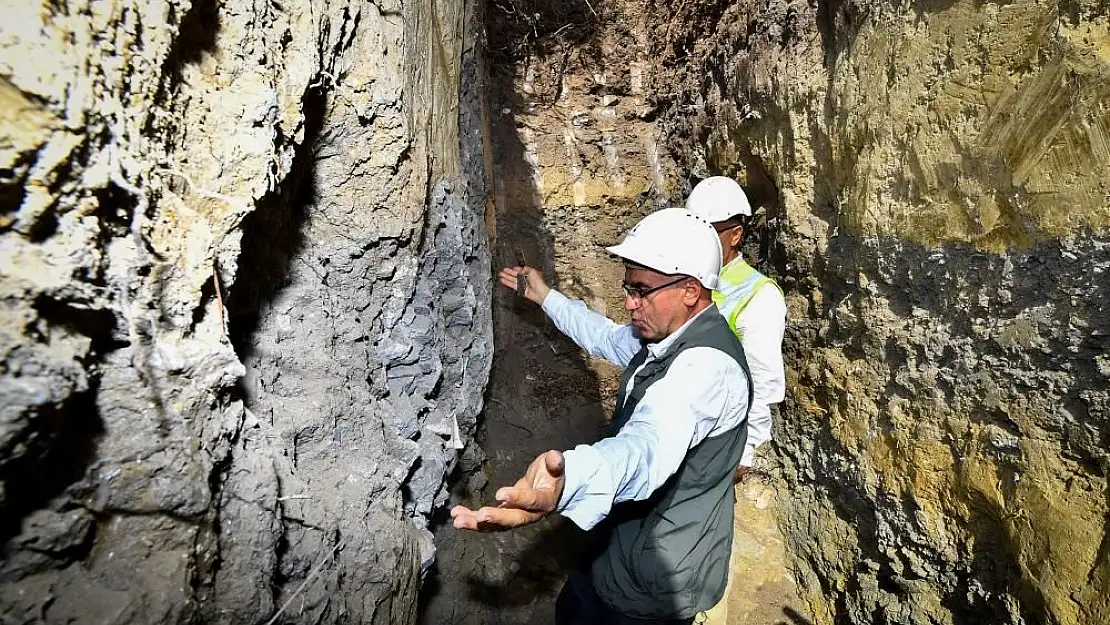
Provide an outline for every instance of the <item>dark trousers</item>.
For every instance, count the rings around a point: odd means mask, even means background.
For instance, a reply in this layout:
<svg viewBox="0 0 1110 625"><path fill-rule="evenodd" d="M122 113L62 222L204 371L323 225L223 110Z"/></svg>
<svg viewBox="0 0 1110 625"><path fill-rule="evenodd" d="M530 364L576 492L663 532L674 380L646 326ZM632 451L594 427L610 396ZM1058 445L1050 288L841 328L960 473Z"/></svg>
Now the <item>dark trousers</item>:
<svg viewBox="0 0 1110 625"><path fill-rule="evenodd" d="M617 612L604 603L596 593L589 575L581 571L576 570L571 572L556 602L555 609L557 625L691 625L694 619L644 619L627 616Z"/></svg>

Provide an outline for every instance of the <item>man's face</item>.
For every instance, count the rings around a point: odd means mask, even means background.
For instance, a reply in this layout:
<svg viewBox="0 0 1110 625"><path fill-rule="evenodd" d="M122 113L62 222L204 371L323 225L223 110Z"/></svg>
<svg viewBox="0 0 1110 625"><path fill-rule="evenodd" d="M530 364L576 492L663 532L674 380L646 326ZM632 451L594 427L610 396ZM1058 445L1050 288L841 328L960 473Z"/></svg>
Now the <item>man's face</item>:
<svg viewBox="0 0 1110 625"><path fill-rule="evenodd" d="M640 338L649 342L662 340L678 329L688 318L688 307L697 301L699 292L696 280L690 277L665 275L645 268L626 266L624 285L626 292L624 304L631 315L631 322ZM640 292L633 294L626 293L628 289Z"/></svg>

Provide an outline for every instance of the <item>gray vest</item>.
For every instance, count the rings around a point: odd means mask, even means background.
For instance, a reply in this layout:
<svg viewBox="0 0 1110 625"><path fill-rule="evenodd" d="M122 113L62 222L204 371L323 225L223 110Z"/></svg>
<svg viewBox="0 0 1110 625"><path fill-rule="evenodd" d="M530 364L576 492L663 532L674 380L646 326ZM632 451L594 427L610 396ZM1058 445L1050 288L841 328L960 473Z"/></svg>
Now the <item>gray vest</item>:
<svg viewBox="0 0 1110 625"><path fill-rule="evenodd" d="M731 548L734 504L733 475L743 453L748 431L746 420L728 432L706 439L689 451L676 473L645 501L617 503L598 531L605 544L591 566L592 579L598 595L617 612L640 618L688 619L718 603L725 590ZM710 347L722 351L740 364L748 381L749 408L752 400L751 375L740 343L714 305L691 323L660 360L649 363L636 377L635 386L625 402L623 398L629 379L647 359L647 348L641 349L624 371L619 389L621 395L611 422L614 435L626 423L649 387L664 376L678 354L692 347Z"/></svg>

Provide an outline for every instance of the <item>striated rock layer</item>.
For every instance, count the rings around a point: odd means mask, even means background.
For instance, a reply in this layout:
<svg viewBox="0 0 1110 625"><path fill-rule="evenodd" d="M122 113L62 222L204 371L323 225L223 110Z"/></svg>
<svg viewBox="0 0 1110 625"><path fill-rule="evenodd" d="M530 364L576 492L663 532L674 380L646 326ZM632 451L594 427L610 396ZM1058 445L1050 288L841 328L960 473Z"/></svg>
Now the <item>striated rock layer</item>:
<svg viewBox="0 0 1110 625"><path fill-rule="evenodd" d="M6 622L259 623L281 612L281 622L412 622L420 572L434 554L424 519L445 497L442 484L474 430L490 364L489 255L484 224L485 158L474 2L335 0L279 2L159 0L33 2L4 0L0 28L0 498L0 610Z"/></svg>
<svg viewBox="0 0 1110 625"><path fill-rule="evenodd" d="M775 430L788 485L781 522L820 624L1110 623L1110 223L1110 9L1102 2L846 1L767 1L738 3L657 4L657 97L667 112L661 123L675 159L695 176L723 173L740 177L768 209L770 267L789 293L789 392Z"/></svg>
<svg viewBox="0 0 1110 625"><path fill-rule="evenodd" d="M492 353L486 224L501 231L501 263L525 256L554 274L560 287L617 316L619 267L600 252L643 213L678 200L687 180L719 173L738 176L768 213L751 255L787 288L789 394L776 424L781 526L819 623L1110 623L1110 181L1110 10L1100 0L983 2L972 0L775 0L669 3L647 0L554 4L494 3L495 18L521 26L489 34L494 49L510 49L491 139L476 45L482 17L472 2L163 0L0 2L0 526L0 612L8 622L412 622L420 573L434 553L424 521L445 498L443 483L474 431ZM583 360L505 302L502 339L514 341L498 397L514 403L494 414L521 432L490 469L497 478L559 434L587 439L593 432L559 430L560 402L547 401L548 429L526 445L528 402L580 397L583 424L613 392L612 372ZM523 623L557 587L559 573L542 563L524 575L488 550L527 554L528 543L459 541L507 589L493 595L500 616ZM488 621L486 607L467 605L429 611ZM486 211L487 163L503 170ZM534 368L575 381L573 395ZM473 445L461 453L473 471L483 456Z"/></svg>

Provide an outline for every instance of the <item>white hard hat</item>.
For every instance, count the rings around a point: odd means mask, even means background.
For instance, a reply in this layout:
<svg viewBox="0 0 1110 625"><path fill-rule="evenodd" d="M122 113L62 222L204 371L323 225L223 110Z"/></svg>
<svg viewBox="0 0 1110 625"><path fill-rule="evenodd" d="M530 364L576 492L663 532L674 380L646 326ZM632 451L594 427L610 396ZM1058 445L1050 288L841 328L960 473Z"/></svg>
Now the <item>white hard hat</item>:
<svg viewBox="0 0 1110 625"><path fill-rule="evenodd" d="M711 223L690 211L680 208L667 208L648 215L631 229L622 243L606 249L611 253L624 259L665 274L681 274L693 277L708 289L714 289L717 285L722 262L722 252L719 238Z"/></svg>
<svg viewBox="0 0 1110 625"><path fill-rule="evenodd" d="M725 221L738 215L751 216L752 210L746 195L740 185L730 178L721 176L713 176L700 182L694 187L686 201L686 208L713 223Z"/></svg>

